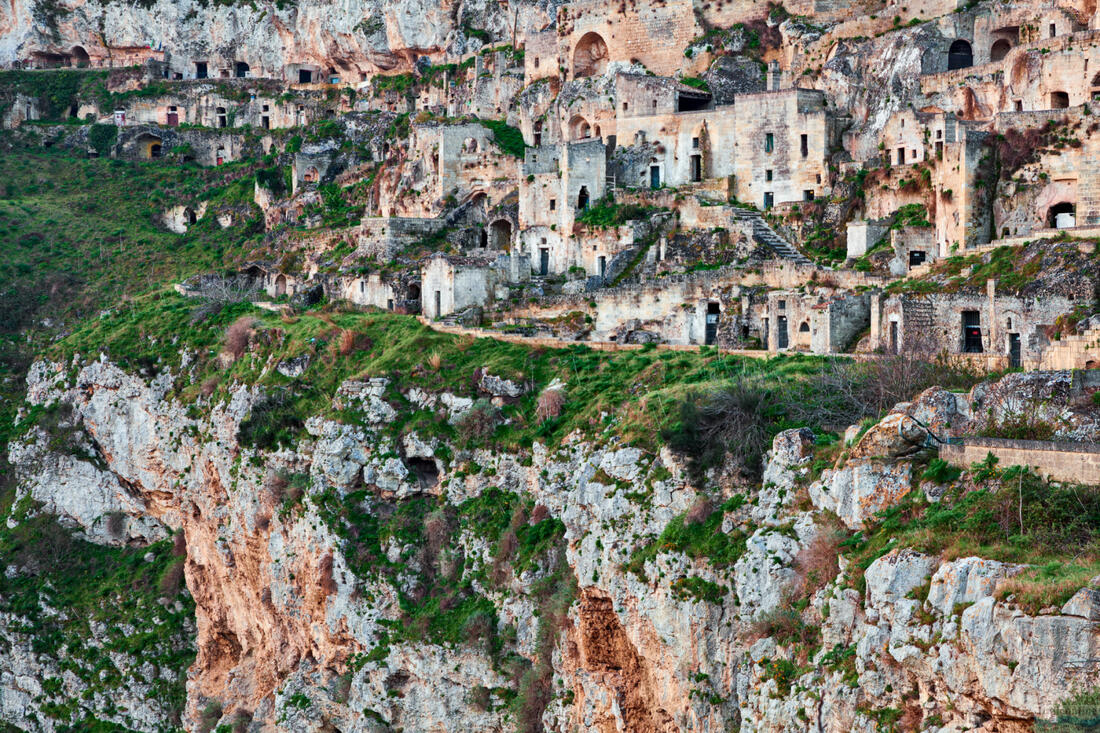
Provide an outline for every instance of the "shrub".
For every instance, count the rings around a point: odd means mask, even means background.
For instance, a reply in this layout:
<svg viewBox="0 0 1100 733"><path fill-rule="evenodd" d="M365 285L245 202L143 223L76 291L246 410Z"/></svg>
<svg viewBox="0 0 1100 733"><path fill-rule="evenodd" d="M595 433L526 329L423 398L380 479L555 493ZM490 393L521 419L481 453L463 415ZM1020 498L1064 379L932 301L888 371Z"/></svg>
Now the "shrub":
<svg viewBox="0 0 1100 733"><path fill-rule="evenodd" d="M539 420L544 422L550 419L556 418L560 416L565 402L565 396L563 390L559 389L546 389L539 395L536 408L536 415Z"/></svg>
<svg viewBox="0 0 1100 733"><path fill-rule="evenodd" d="M800 550L795 559L794 566L797 574L790 592L792 598L799 600L809 598L835 578L839 572L839 547L843 537L838 527L834 528L823 528L806 547Z"/></svg>
<svg viewBox="0 0 1100 733"><path fill-rule="evenodd" d="M296 407L284 392L273 392L254 404L248 418L241 422L238 431L238 443L260 449L273 449L283 445L292 446L297 435L305 426L297 412Z"/></svg>
<svg viewBox="0 0 1100 733"><path fill-rule="evenodd" d="M223 709L220 702L215 700L210 702L203 708L199 718L197 730L201 733L210 733L221 717Z"/></svg>
<svg viewBox="0 0 1100 733"><path fill-rule="evenodd" d="M930 462L927 468L922 475L922 478L940 484L951 483L957 480L961 474L961 469L952 466L942 459L938 458L934 458Z"/></svg>
<svg viewBox="0 0 1100 733"><path fill-rule="evenodd" d="M468 444L485 442L495 431L500 418L500 411L487 400L479 400L458 419L455 426L460 438Z"/></svg>
<svg viewBox="0 0 1100 733"><path fill-rule="evenodd" d="M701 480L707 469L717 466L729 454L748 473L758 474L761 469L762 457L770 444L773 425L783 412L770 391L751 386L738 378L727 386L707 393L693 393L681 403L678 422L662 432L663 437L672 449L687 455L690 459L689 468L694 480Z"/></svg>
<svg viewBox="0 0 1100 733"><path fill-rule="evenodd" d="M234 321L227 330L225 335L224 350L238 360L247 350L254 332L253 327L255 323L255 319L249 316L243 316Z"/></svg>

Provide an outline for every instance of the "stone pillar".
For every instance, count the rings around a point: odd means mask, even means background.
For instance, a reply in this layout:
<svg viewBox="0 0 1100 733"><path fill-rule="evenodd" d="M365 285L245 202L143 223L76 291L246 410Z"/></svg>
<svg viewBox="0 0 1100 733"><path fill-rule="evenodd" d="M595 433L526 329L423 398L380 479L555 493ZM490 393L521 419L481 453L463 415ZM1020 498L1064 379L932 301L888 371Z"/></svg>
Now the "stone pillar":
<svg viewBox="0 0 1100 733"><path fill-rule="evenodd" d="M1004 346L1000 337L1000 327L998 323L998 318L995 293L996 281L992 278L988 278L986 285L986 290L988 302L989 322L988 329L988 343L986 349L987 353L1001 355L1004 351Z"/></svg>
<svg viewBox="0 0 1100 733"><path fill-rule="evenodd" d="M879 348L881 339L880 327L881 317L881 301L882 295L880 291L871 292L870 301L870 348L873 350Z"/></svg>

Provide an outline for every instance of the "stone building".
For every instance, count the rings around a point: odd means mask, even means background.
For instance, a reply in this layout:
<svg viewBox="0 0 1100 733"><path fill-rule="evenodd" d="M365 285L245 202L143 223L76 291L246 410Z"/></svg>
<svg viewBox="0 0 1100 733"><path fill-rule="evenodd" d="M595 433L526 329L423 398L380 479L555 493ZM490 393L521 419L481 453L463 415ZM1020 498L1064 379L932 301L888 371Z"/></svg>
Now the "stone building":
<svg viewBox="0 0 1100 733"><path fill-rule="evenodd" d="M458 256L436 253L423 263L421 269L421 311L427 318L436 319L474 307L483 307L491 303L508 297L508 283L518 283L530 277L530 266L526 257L515 253L504 255Z"/></svg>
<svg viewBox="0 0 1100 733"><path fill-rule="evenodd" d="M828 174L827 159L832 149L839 144L839 131L834 117L826 110L824 93L800 88L736 96L734 106L733 173L735 177L737 199L765 210L778 203L813 200L824 193Z"/></svg>

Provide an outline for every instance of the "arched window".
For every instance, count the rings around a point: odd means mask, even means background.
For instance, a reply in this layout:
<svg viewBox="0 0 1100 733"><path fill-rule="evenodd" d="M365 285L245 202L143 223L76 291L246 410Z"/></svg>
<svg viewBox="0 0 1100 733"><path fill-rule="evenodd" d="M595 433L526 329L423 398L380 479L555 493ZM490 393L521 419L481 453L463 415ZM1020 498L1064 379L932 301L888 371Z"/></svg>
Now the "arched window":
<svg viewBox="0 0 1100 733"><path fill-rule="evenodd" d="M569 124L570 136L571 140L583 140L591 137L591 130L588 122L583 117L576 115L571 120Z"/></svg>
<svg viewBox="0 0 1100 733"><path fill-rule="evenodd" d="M803 321L799 328L799 333L810 333L810 327L808 322Z"/></svg>
<svg viewBox="0 0 1100 733"><path fill-rule="evenodd" d="M957 39L950 45L948 56L948 69L952 70L966 68L973 65L973 51L970 43L962 39Z"/></svg>
<svg viewBox="0 0 1100 733"><path fill-rule="evenodd" d="M1011 43L1005 39L999 39L992 45L990 53L990 59L994 62L1003 60L1011 49Z"/></svg>
<svg viewBox="0 0 1100 733"><path fill-rule="evenodd" d="M608 62L608 48L606 43L600 35L594 32L589 32L582 37L575 48L573 58L573 66L574 78L602 75L606 70Z"/></svg>

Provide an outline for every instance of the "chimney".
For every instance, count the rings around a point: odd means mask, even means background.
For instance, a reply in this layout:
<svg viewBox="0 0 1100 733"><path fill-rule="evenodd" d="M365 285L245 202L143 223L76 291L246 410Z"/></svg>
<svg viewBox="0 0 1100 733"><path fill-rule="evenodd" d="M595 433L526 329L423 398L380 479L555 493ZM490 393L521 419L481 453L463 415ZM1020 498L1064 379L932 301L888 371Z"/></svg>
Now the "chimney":
<svg viewBox="0 0 1100 733"><path fill-rule="evenodd" d="M777 91L781 88L782 73L780 69L778 61L773 60L768 63L766 85L768 91Z"/></svg>

